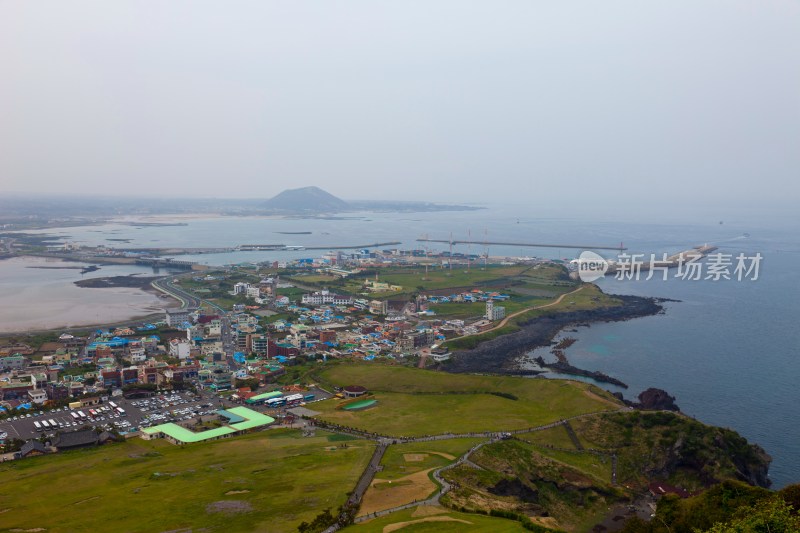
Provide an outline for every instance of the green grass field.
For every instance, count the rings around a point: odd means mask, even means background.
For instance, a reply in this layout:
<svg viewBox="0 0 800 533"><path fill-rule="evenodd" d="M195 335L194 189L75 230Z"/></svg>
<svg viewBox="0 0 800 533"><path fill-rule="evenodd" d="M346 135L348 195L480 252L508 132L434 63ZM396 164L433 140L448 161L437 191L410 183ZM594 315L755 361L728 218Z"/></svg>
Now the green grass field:
<svg viewBox="0 0 800 533"><path fill-rule="evenodd" d="M347 442L348 448L340 448L338 442L329 440L328 433L319 431L316 437L302 438L297 431L271 430L242 437L179 447L162 440L146 441L135 439L125 443L0 464L0 530L46 530L51 532L114 531L144 532L192 529L196 531L296 531L299 522L309 521L329 506L333 511L346 500L346 493L354 486L374 449L373 444L362 440Z"/></svg>
<svg viewBox="0 0 800 533"><path fill-rule="evenodd" d="M443 512L432 515L425 515L424 511L418 511L414 509L402 510L377 519L350 526L342 531L357 533L383 533L385 527L393 525L402 525L393 531L405 533L517 533L526 531L519 522L501 518L497 518L473 514L461 513L437 507L430 510L437 510Z"/></svg>
<svg viewBox="0 0 800 533"><path fill-rule="evenodd" d="M496 289L506 289L518 284L526 284L524 276L535 271L528 265L489 265L485 269L477 264L468 271L463 267L450 270L435 266L430 266L426 275L424 267L417 266L409 268L394 268L382 269L379 274L379 281L404 287L401 292L376 293L372 296L379 298L385 297L396 298L400 295L407 295L417 292L442 291L448 289L469 289L473 288ZM349 278L338 285L343 291L355 294L361 292L364 278ZM561 270L557 267L544 267L541 272L535 273L542 276L542 282L546 284L548 279L556 277Z"/></svg>
<svg viewBox="0 0 800 533"><path fill-rule="evenodd" d="M597 388L582 382L509 377L460 375L447 375L437 372L374 364L343 364L333 366L321 374L322 381L342 386L359 383L374 392L377 406L363 411L351 412L335 409L341 401L334 399L314 403L314 410L321 412L320 418L327 421L394 436L415 436L450 432L457 433L519 429L545 424L579 414L613 409L618 403L613 397ZM517 401L489 393L500 392L517 396Z"/></svg>
<svg viewBox="0 0 800 533"><path fill-rule="evenodd" d="M563 425L560 425L546 430L524 433L518 435L519 438L533 444L546 445L567 449L575 449L574 445Z"/></svg>
<svg viewBox="0 0 800 533"><path fill-rule="evenodd" d="M476 470L463 465L442 473L444 478L457 484L456 488L445 496L444 501L451 505L470 507L469 502L482 501L482 507L506 509L510 507L524 514L530 503L541 507L551 526L569 531L588 531L605 516L611 503L615 502L623 493L610 485L610 460L603 464L601 459L586 453L554 452L537 446L514 440L509 440L486 445L472 455L471 459L485 470ZM512 494L497 494L497 489L505 483L518 486ZM523 487L527 487L536 491L535 496L529 495L525 498Z"/></svg>
<svg viewBox="0 0 800 533"><path fill-rule="evenodd" d="M429 307L435 311L438 317L451 319L456 318L463 319L475 317L482 317L485 313L485 302L466 303L460 302L447 302L449 303L434 304ZM525 295L520 295L510 291L511 299L495 304L505 308L508 315L527 308L546 304L552 301L552 298L533 297Z"/></svg>
<svg viewBox="0 0 800 533"><path fill-rule="evenodd" d="M600 456L587 452L554 450L540 447L533 448L540 454L560 463L570 466L583 473L593 477L598 484L608 484L611 479L611 461L610 456Z"/></svg>
<svg viewBox="0 0 800 533"><path fill-rule="evenodd" d="M445 466L454 461L444 456L445 455L457 458L462 455L473 446L487 439L481 439L464 438L441 441L397 444L388 448L381 463L383 469L378 476L383 479L396 479L424 470ZM417 461L407 461L405 456L409 454L426 455Z"/></svg>

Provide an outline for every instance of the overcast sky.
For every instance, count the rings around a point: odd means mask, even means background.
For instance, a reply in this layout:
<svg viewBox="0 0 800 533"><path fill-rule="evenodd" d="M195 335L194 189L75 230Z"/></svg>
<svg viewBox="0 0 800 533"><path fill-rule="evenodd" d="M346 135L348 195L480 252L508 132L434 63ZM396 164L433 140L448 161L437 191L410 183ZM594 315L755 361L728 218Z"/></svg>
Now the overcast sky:
<svg viewBox="0 0 800 533"><path fill-rule="evenodd" d="M602 202L616 209L647 202L661 209L673 203L785 206L800 202L800 3L793 1L484 1L316 2L294 1L0 1L0 191L137 193L230 197L270 197L283 189L316 184L345 199L388 198L462 202L509 199L535 206L581 197L575 202Z"/></svg>

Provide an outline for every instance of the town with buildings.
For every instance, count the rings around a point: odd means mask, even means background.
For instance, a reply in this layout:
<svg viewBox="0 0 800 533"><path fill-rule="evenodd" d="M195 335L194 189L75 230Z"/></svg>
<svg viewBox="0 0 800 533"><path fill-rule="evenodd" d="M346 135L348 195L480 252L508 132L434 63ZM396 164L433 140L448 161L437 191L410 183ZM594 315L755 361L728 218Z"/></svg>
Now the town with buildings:
<svg viewBox="0 0 800 533"><path fill-rule="evenodd" d="M175 442L202 440L189 430L201 418L212 416L221 421L209 435L221 436L294 420L288 409L331 396L331 392L299 386L286 387L282 378L292 366L310 361L387 359L420 366L446 362L450 356L445 340L478 334L496 326L506 316L503 304L513 298L500 290L473 288L448 289L446 285L458 285L457 279L428 291L383 281L381 274L411 275L424 281L430 275L446 281L466 268L485 273L486 280L496 276L492 269L514 267L537 269L549 263L537 260L504 258L489 266L484 257L432 253L422 250L359 250L353 253L333 252L315 258L204 270L189 270L158 278L154 287L184 303L144 322L80 332L65 332L38 346L21 343L0 345L0 435L6 459L21 458L70 433L93 430L120 438L165 436ZM182 409L141 410L152 402L190 406ZM447 305L469 305L468 315L448 316ZM266 414L247 411L244 405L258 408ZM158 400L175 394L175 402Z"/></svg>

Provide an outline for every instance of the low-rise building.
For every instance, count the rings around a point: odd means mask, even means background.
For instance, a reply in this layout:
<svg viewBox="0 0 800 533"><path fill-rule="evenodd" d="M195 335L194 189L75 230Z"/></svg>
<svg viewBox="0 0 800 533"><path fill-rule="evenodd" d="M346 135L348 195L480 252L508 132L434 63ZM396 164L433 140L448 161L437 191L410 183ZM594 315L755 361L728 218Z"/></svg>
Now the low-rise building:
<svg viewBox="0 0 800 533"><path fill-rule="evenodd" d="M353 304L353 298L350 296L341 295L330 292L326 290L322 290L309 294L304 294L300 302L304 305L312 305L316 306L323 305L343 305L345 306Z"/></svg>
<svg viewBox="0 0 800 533"><path fill-rule="evenodd" d="M169 344L169 355L177 358L182 360L188 358L190 355L191 346L189 342L185 340L179 339L172 339Z"/></svg>
<svg viewBox="0 0 800 533"><path fill-rule="evenodd" d="M15 458L19 459L29 457L46 454L48 450L46 446L40 442L36 440L31 440L23 444L19 451L14 454Z"/></svg>
<svg viewBox="0 0 800 533"><path fill-rule="evenodd" d="M2 357L0 357L0 370L18 370L27 367L28 363L28 359L20 354L17 353L13 355Z"/></svg>
<svg viewBox="0 0 800 533"><path fill-rule="evenodd" d="M68 385L60 383L51 382L47 384L45 390L49 399L52 401L57 401L66 400L70 395L70 391Z"/></svg>
<svg viewBox="0 0 800 533"><path fill-rule="evenodd" d="M165 321L169 327L179 327L186 322L191 323L191 314L195 311L191 309L183 309L181 310L165 310Z"/></svg>
<svg viewBox="0 0 800 533"><path fill-rule="evenodd" d="M505 316L505 308L501 306L495 306L493 300L488 300L486 303L486 310L485 317L487 320L494 321L503 319Z"/></svg>
<svg viewBox="0 0 800 533"><path fill-rule="evenodd" d="M384 315L388 314L389 307L388 305L388 301L384 300L373 300L369 302L369 306L368 308L370 313L378 315Z"/></svg>
<svg viewBox="0 0 800 533"><path fill-rule="evenodd" d="M41 389L28 390L28 396L31 402L37 405L42 405L48 400L48 396L46 391Z"/></svg>
<svg viewBox="0 0 800 533"><path fill-rule="evenodd" d="M65 433L58 433L53 443L53 446L60 451L68 449L73 449L83 447L94 446L99 443L99 436L94 429L88 429Z"/></svg>

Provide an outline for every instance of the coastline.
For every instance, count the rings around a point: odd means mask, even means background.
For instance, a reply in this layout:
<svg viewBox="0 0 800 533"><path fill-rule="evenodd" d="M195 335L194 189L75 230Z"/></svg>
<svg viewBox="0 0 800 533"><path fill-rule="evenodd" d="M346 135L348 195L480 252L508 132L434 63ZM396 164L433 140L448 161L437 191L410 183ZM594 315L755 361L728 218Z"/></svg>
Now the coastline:
<svg viewBox="0 0 800 533"><path fill-rule="evenodd" d="M621 306L585 311L576 311L538 317L520 324L520 330L484 342L472 349L454 352L449 362L441 368L447 372L456 373L486 372L509 375L531 375L541 373L520 367L520 357L532 349L550 345L555 337L565 328L576 324L621 321L663 313L662 300L656 298L624 295L612 295L623 302ZM591 372L576 368L576 375L587 375ZM563 366L568 370L571 365Z"/></svg>

